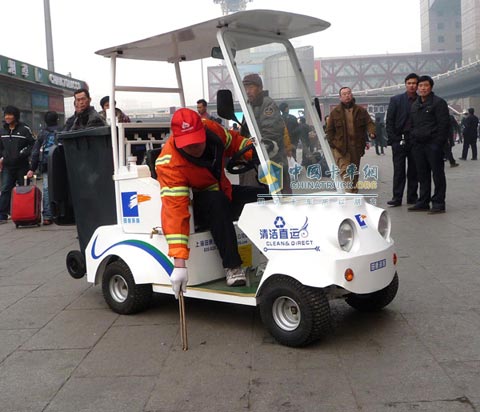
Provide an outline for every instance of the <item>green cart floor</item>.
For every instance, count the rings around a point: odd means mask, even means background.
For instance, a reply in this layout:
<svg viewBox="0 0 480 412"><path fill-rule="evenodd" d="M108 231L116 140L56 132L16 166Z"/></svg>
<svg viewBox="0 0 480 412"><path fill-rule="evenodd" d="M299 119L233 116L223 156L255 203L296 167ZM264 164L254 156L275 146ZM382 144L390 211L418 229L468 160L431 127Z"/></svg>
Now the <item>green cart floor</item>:
<svg viewBox="0 0 480 412"><path fill-rule="evenodd" d="M255 296L261 277L255 277L254 274L248 274L247 277L247 285L242 287L230 287L226 285L225 277L220 279L189 287L189 289L203 290L214 291L218 291L224 293L236 294L241 295L250 295Z"/></svg>

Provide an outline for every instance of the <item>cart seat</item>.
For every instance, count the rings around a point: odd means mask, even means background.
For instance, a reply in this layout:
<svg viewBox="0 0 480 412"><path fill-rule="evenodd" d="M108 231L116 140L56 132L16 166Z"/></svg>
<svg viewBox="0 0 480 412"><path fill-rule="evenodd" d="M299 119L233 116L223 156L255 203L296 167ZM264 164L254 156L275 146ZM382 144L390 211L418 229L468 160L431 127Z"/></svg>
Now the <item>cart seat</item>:
<svg viewBox="0 0 480 412"><path fill-rule="evenodd" d="M149 167L151 173L152 179L153 177L156 181L157 180L157 176L155 168L155 164L156 160L160 153L162 149L160 148L153 148L155 149L150 149L146 151L145 160L146 163Z"/></svg>

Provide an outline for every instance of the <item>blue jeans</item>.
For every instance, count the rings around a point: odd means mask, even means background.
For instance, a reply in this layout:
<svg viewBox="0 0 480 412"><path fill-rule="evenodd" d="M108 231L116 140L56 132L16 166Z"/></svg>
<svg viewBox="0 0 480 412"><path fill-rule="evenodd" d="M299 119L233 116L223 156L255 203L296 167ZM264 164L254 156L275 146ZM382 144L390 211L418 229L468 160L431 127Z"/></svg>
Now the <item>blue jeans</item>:
<svg viewBox="0 0 480 412"><path fill-rule="evenodd" d="M0 190L0 220L6 220L10 214L11 192L17 183L20 185L24 185L24 177L29 169L19 168L12 168L4 167L2 173L2 184Z"/></svg>
<svg viewBox="0 0 480 412"><path fill-rule="evenodd" d="M51 220L52 219L52 215L50 205L48 186L48 172L46 172L42 173L43 188L42 192L43 202L43 209L42 216L43 214L43 219Z"/></svg>

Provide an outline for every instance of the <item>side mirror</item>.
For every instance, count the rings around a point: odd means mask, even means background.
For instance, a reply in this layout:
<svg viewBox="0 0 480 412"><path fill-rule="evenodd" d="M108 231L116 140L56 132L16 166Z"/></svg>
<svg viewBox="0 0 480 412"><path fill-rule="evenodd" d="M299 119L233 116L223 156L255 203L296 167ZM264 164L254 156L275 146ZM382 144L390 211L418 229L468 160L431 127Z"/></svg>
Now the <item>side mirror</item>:
<svg viewBox="0 0 480 412"><path fill-rule="evenodd" d="M232 120L240 124L238 120L235 115L234 108L233 97L231 91L227 89L222 89L217 91L217 114L221 117L228 120Z"/></svg>

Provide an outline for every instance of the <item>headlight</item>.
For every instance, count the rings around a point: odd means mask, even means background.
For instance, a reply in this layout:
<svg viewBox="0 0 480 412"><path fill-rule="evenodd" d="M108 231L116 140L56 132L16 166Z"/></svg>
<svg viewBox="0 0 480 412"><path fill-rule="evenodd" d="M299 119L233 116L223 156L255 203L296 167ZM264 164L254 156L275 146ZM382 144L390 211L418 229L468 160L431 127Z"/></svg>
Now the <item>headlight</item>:
<svg viewBox="0 0 480 412"><path fill-rule="evenodd" d="M355 230L353 225L349 219L345 219L340 225L338 231L338 242L341 249L345 251L350 251L353 245L354 237Z"/></svg>
<svg viewBox="0 0 480 412"><path fill-rule="evenodd" d="M382 237L386 239L390 237L391 226L391 222L387 212L383 211L380 216L378 224L378 230Z"/></svg>

